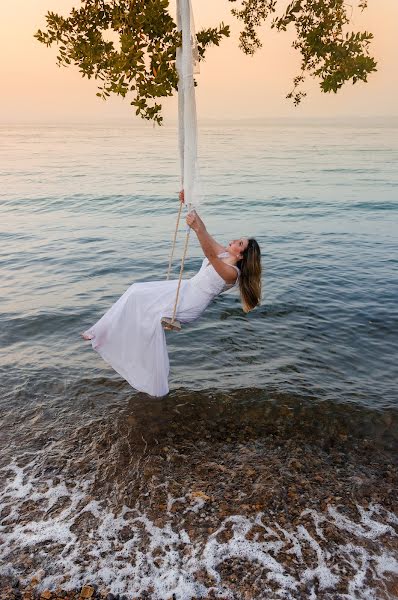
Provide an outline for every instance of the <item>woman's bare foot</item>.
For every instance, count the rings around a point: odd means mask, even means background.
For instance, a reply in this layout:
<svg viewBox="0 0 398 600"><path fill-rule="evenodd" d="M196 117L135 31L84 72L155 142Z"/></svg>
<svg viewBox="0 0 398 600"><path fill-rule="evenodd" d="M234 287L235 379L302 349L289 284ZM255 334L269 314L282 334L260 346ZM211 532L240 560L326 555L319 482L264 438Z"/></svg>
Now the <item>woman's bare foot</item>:
<svg viewBox="0 0 398 600"><path fill-rule="evenodd" d="M86 340L91 340L93 336L89 334L84 334L86 333L82 332L80 334L83 339Z"/></svg>

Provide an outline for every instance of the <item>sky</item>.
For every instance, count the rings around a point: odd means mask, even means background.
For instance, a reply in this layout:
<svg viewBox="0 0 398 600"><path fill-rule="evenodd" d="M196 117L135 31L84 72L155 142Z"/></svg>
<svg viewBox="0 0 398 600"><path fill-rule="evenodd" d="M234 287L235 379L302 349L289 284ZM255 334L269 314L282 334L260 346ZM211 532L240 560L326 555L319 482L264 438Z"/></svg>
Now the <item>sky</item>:
<svg viewBox="0 0 398 600"><path fill-rule="evenodd" d="M231 26L232 34L230 38L224 39L219 47L211 47L197 77L197 109L199 119L284 118L398 117L398 0L369 0L369 9L364 13L354 10L353 29L373 31L375 38L372 44L372 53L378 63L378 72L370 75L368 84L348 84L337 94L323 94L314 80L308 80L306 85L307 97L297 109L285 97L290 90L293 77L299 73L299 55L291 46L293 33L277 33L265 25L259 30L263 46L254 56L247 56L238 47L238 36L241 26L230 13L231 6L239 6L224 0L193 0L196 29L213 26L223 21ZM82 79L76 67L60 68L56 66L56 47L47 48L33 37L38 28L45 29L45 15L48 9L67 16L71 8L80 6L80 0L59 0L55 3L48 0L14 0L3 5L0 26L0 67L2 92L0 96L0 119L1 123L32 122L103 122L117 119L139 121L127 99L115 98L104 101L95 96L97 89L95 80ZM175 119L177 110L176 97L163 100L165 121ZM175 0L169 4L173 15Z"/></svg>

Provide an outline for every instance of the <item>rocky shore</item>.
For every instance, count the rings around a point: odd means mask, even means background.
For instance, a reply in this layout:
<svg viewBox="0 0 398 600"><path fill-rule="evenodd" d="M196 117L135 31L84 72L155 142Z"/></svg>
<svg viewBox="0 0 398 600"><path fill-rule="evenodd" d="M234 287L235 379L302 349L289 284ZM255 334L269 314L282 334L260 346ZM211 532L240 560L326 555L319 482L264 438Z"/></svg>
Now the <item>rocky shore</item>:
<svg viewBox="0 0 398 600"><path fill-rule="evenodd" d="M21 589L19 580L13 580L4 590L4 597L8 600L132 600L131 596L109 593L103 590L98 590L96 585L86 585L78 590L74 590L66 591L59 588L53 591L47 589L41 592L37 588L37 584L33 583ZM145 596L141 598L144 600Z"/></svg>
<svg viewBox="0 0 398 600"><path fill-rule="evenodd" d="M254 391L226 396L179 393L158 404L134 398L122 411L80 428L59 446L57 441L36 466L33 479L24 458L18 463L33 491L15 510L11 502L2 508L3 535L14 540L7 558L11 572L0 579L4 600L101 598L106 600L222 598L242 599L337 600L374 598L386 600L398 597L398 533L397 414L391 411L381 413L354 406L342 406L282 396L258 403ZM53 532L60 522L67 531L60 540ZM41 522L40 536L32 535L31 522ZM85 482L84 494L77 495L76 482ZM16 527L21 535L12 537Z"/></svg>

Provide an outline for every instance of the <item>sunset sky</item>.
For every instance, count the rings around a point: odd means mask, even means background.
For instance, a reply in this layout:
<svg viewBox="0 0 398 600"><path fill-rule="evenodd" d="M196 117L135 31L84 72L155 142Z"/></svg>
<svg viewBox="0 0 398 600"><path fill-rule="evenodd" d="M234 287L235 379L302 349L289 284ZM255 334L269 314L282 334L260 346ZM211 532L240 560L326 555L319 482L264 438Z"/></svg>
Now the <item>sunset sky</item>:
<svg viewBox="0 0 398 600"><path fill-rule="evenodd" d="M262 48L252 57L244 55L238 47L237 36L241 26L229 12L233 4L225 0L193 0L196 29L216 25L222 21L231 25L232 35L218 47L211 47L198 75L197 102L199 118L244 118L303 117L398 116L398 0L369 0L369 9L364 13L354 12L354 28L373 32L375 37L371 50L378 63L378 72L370 76L368 84L347 85L338 95L322 95L314 81L307 82L308 96L297 110L284 97L291 88L292 79L299 71L299 56L291 47L292 33L275 33L266 25L261 29ZM56 65L56 48L46 48L32 36L38 28L45 29L45 13L50 9L66 16L72 7L81 5L79 0L59 0L55 3L48 0L14 0L3 5L0 27L0 64L2 93L0 97L1 123L49 121L64 122L112 120L116 118L129 119L133 111L127 100L116 98L105 102L95 96L97 83L93 80L82 79L76 67L59 69ZM176 118L176 98L164 101L166 118ZM173 15L175 2L170 2Z"/></svg>

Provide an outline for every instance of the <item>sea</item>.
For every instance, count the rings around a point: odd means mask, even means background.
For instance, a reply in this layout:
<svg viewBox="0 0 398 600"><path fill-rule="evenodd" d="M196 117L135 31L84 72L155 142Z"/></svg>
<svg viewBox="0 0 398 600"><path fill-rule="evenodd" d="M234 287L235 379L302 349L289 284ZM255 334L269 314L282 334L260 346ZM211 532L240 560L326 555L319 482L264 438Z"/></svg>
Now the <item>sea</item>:
<svg viewBox="0 0 398 600"><path fill-rule="evenodd" d="M95 323L133 282L165 280L179 204L180 175L176 124L159 126L133 121L0 125L0 588L16 578L25 586L37 572L40 589L74 589L88 582L119 597L187 600L193 598L369 599L396 598L398 593L398 515L396 477L398 406L398 119L349 119L336 120L286 119L199 122L199 152L203 199L197 209L209 232L223 245L240 236L256 237L262 252L262 302L255 310L245 315L236 289L219 296L197 321L166 335L170 361L169 396L155 399L133 390L79 335ZM200 267L204 253L192 231L183 276L189 279ZM178 278L186 226L181 219L171 277Z"/></svg>

